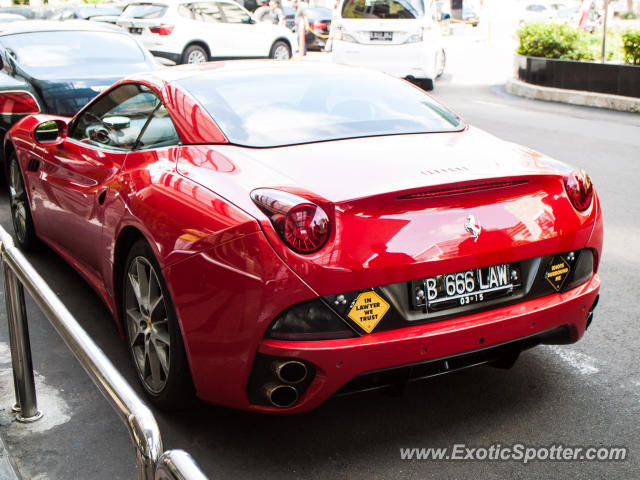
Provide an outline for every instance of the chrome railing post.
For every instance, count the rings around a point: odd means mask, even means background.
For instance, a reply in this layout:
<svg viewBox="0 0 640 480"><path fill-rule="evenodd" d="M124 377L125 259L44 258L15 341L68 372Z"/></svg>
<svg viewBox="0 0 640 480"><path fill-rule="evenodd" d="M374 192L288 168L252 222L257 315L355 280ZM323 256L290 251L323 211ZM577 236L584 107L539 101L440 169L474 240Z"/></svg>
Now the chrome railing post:
<svg viewBox="0 0 640 480"><path fill-rule="evenodd" d="M189 454L182 450L170 450L163 453L158 460L155 476L155 480L207 480L207 478Z"/></svg>
<svg viewBox="0 0 640 480"><path fill-rule="evenodd" d="M0 226L0 251L2 266L14 379L17 419L22 422L35 421L43 415L37 408L33 369L29 339L24 292L25 288L93 381L126 425L136 451L139 480L208 480L190 455L180 450L163 452L162 438L153 413L142 401L102 351L88 335L35 269L15 246L10 235Z"/></svg>
<svg viewBox="0 0 640 480"><path fill-rule="evenodd" d="M19 410L16 414L16 420L26 423L36 421L42 417L42 412L38 411L31 352L24 294L24 290L20 282L5 262L3 257L3 275L5 296L14 381L17 402L16 406ZM3 241L3 254L5 246Z"/></svg>

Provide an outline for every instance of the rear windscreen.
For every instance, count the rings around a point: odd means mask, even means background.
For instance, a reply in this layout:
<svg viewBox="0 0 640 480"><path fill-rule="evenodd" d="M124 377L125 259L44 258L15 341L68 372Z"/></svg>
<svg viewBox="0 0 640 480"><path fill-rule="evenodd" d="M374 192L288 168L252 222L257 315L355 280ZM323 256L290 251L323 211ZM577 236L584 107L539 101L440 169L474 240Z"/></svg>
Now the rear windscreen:
<svg viewBox="0 0 640 480"><path fill-rule="evenodd" d="M135 3L127 6L124 10L121 16L123 18L146 19L153 19L162 17L168 8L166 5L149 3Z"/></svg>
<svg viewBox="0 0 640 480"><path fill-rule="evenodd" d="M97 64L101 62L136 63L145 61L145 56L139 45L129 35L117 32L77 31L65 31L61 30L15 34L0 37L0 45L9 51L19 64L29 67L61 67L86 63L91 64Z"/></svg>
<svg viewBox="0 0 640 480"><path fill-rule="evenodd" d="M463 122L421 90L405 82L377 72L341 67L308 67L301 65L297 68L275 68L214 73L209 72L177 81L191 93L208 112L232 144L256 147L269 147L359 137L399 134L445 132L463 129Z"/></svg>
<svg viewBox="0 0 640 480"><path fill-rule="evenodd" d="M423 0L344 0L341 14L343 18L350 19L416 19L424 17L424 7Z"/></svg>

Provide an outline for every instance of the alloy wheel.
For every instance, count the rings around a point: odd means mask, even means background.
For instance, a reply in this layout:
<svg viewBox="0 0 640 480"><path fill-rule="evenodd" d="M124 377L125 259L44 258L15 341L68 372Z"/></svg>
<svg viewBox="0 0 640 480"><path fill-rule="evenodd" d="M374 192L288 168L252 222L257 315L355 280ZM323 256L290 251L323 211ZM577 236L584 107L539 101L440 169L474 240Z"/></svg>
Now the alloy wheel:
<svg viewBox="0 0 640 480"><path fill-rule="evenodd" d="M12 159L10 162L9 183L11 212L12 220L17 237L20 242L24 242L26 237L27 225L27 198L19 166L16 160Z"/></svg>
<svg viewBox="0 0 640 480"><path fill-rule="evenodd" d="M278 45L274 51L273 56L274 60L287 60L291 57L290 56L289 50L287 46L280 44L282 45Z"/></svg>
<svg viewBox="0 0 640 480"><path fill-rule="evenodd" d="M187 58L187 63L190 64L201 64L206 62L207 60L205 54L200 50L192 50L194 51L190 52Z"/></svg>
<svg viewBox="0 0 640 480"><path fill-rule="evenodd" d="M171 345L166 303L158 277L153 266L145 257L137 256L130 263L127 273L125 299L125 311L130 347L139 376L147 389L152 393L157 394L163 390L169 377Z"/></svg>

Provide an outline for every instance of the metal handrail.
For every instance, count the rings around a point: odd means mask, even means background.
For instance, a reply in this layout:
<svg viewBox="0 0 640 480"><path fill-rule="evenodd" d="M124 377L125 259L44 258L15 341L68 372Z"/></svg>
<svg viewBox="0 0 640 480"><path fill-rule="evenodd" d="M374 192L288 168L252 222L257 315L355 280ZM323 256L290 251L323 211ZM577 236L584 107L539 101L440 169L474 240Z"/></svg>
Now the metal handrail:
<svg viewBox="0 0 640 480"><path fill-rule="evenodd" d="M174 450L163 453L161 433L153 414L98 346L97 346L22 253L14 244L12 237L0 226L0 252L2 264L16 398L17 420L23 422L37 421L43 414L38 411L25 305L24 288L26 289L96 385L126 425L136 451L139 480L169 479L202 480L207 479L192 458L185 452Z"/></svg>

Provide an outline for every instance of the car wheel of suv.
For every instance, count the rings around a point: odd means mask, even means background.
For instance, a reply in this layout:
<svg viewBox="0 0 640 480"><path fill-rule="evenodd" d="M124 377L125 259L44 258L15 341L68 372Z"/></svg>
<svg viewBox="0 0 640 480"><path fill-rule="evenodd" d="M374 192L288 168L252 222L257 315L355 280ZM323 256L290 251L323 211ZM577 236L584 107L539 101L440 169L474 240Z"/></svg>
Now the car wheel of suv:
<svg viewBox="0 0 640 480"><path fill-rule="evenodd" d="M433 79L427 78L425 79L419 79L417 82L420 87L421 88L426 91L430 91L434 89L434 83Z"/></svg>
<svg viewBox="0 0 640 480"><path fill-rule="evenodd" d="M29 202L17 157L15 153L11 153L9 157L9 177L8 181L9 185L11 216L17 242L20 248L27 250L31 250L38 246L38 242L33 223Z"/></svg>
<svg viewBox="0 0 640 480"><path fill-rule="evenodd" d="M199 64L204 63L208 61L208 57L207 53L203 47L196 45L191 45L184 50L182 57L182 64Z"/></svg>
<svg viewBox="0 0 640 480"><path fill-rule="evenodd" d="M194 397L194 389L180 329L171 299L159 265L149 245L143 240L138 240L131 248L127 257L123 276L122 313L128 346L139 378L149 399L158 407L166 409L176 409L186 407Z"/></svg>
<svg viewBox="0 0 640 480"><path fill-rule="evenodd" d="M438 78L444 73L446 62L446 55L444 49L441 49L439 53L436 56L436 78Z"/></svg>
<svg viewBox="0 0 640 480"><path fill-rule="evenodd" d="M291 49L288 44L283 41L276 41L272 47L270 53L270 58L278 60L286 60L291 58Z"/></svg>

